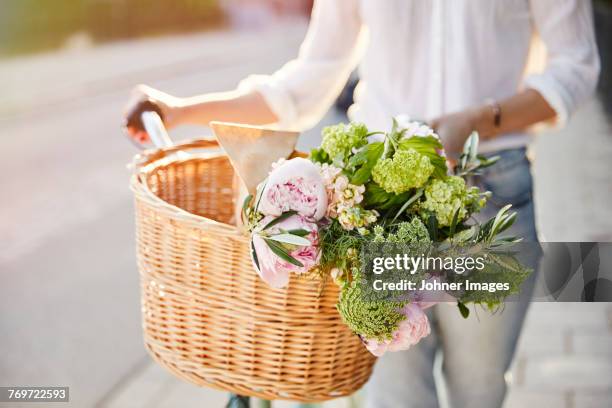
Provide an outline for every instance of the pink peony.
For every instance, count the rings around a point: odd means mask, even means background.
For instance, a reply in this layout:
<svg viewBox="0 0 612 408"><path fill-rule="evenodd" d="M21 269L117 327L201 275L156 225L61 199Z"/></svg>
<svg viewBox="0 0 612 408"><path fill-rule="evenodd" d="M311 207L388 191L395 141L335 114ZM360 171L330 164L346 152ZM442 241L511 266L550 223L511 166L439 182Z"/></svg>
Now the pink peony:
<svg viewBox="0 0 612 408"><path fill-rule="evenodd" d="M305 237L311 242L311 246L297 246L294 250L290 251L290 255L295 259L302 263L302 267L290 263L282 259L274 254L262 236L256 231L253 235L252 240L259 265L259 269L253 258L254 266L261 278L272 287L277 288L285 287L288 283L290 273L300 274L308 271L317 265L320 258L320 252L318 248L318 228L316 224L299 215L294 215L267 229L265 232L271 235L279 233L282 230L306 229L311 233ZM266 225L276 217L268 216L259 222L262 227Z"/></svg>
<svg viewBox="0 0 612 408"><path fill-rule="evenodd" d="M302 158L295 158L283 162L273 169L263 190L258 210L265 215L278 216L287 211L294 210L300 215L316 221L323 217L327 209L328 200L324 181L317 166L309 160Z"/></svg>
<svg viewBox="0 0 612 408"><path fill-rule="evenodd" d="M388 351L392 352L397 351L406 350L415 345L423 338L430 334L430 325L427 317L419 305L412 303L405 305L400 312L405 315L406 319L401 322L398 329L393 334L391 340L380 341L372 339L364 339L365 346L370 352L376 356L381 356Z"/></svg>

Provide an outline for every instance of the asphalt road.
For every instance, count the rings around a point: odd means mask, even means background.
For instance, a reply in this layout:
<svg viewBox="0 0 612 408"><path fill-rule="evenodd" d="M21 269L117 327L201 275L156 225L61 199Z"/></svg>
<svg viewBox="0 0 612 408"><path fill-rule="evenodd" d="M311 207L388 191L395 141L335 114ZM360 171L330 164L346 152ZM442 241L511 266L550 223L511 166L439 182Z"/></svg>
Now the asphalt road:
<svg viewBox="0 0 612 408"><path fill-rule="evenodd" d="M133 212L126 165L135 151L120 132L121 110L132 85L144 82L179 95L230 89L246 74L270 72L295 53L303 32L303 25L284 28L282 36L273 30L255 35L247 33L205 34L115 44L92 49L56 53L0 62L0 162L0 368L0 385L66 385L71 387L71 406L85 407L97 404L147 359L141 339L138 278L134 250ZM200 134L206 129L184 129L173 134L178 138Z"/></svg>

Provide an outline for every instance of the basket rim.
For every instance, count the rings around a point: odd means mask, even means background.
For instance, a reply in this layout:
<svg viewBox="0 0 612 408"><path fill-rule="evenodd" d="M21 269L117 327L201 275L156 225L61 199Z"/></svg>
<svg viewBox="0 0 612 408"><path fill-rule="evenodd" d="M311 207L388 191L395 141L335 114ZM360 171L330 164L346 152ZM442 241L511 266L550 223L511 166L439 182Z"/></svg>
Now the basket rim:
<svg viewBox="0 0 612 408"><path fill-rule="evenodd" d="M195 160L207 160L227 157L216 141L202 138L188 140L179 144L166 148L148 150L134 156L131 165L133 173L130 179L130 188L136 197L175 219L192 223L194 227L213 228L220 232L233 237L247 239L246 231L234 225L225 223L214 219L192 213L168 202L153 193L147 184L145 176L155 169L163 165L167 165ZM189 157L182 157L178 153L196 149L210 149L210 152L196 153L189 153Z"/></svg>

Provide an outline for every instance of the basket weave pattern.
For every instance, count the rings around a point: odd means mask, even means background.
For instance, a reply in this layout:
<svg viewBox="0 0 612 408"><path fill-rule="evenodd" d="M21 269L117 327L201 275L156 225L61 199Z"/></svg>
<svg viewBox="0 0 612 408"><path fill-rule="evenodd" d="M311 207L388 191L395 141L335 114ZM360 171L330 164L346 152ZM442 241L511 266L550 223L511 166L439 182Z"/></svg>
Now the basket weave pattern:
<svg viewBox="0 0 612 408"><path fill-rule="evenodd" d="M248 237L230 224L234 211L233 171L228 159L222 155L205 157L195 154L187 157L169 156L170 152L217 147L215 142L201 140L187 143L146 156L137 164L131 187L135 194L138 261L141 279L142 311L145 344L153 358L177 376L195 384L262 398L317 402L352 393L361 387L370 376L375 359L341 321L335 306L338 296L338 288L331 282L321 287L320 282L292 276L288 288L280 290L268 287L257 275L250 260Z"/></svg>

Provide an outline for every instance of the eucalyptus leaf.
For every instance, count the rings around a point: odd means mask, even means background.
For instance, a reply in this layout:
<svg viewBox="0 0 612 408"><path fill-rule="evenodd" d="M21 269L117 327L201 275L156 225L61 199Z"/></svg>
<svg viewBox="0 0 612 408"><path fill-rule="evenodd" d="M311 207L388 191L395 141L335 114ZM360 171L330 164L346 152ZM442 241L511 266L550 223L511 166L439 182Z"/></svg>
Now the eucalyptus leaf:
<svg viewBox="0 0 612 408"><path fill-rule="evenodd" d="M305 229L293 229L291 230L287 230L286 232L290 234L295 235L302 237L308 236L310 233L311 232Z"/></svg>
<svg viewBox="0 0 612 408"><path fill-rule="evenodd" d="M500 224L502 223L506 216L507 211L511 208L511 207L510 203L499 210L497 214L494 219L491 229L490 235L491 237L497 235Z"/></svg>
<svg viewBox="0 0 612 408"><path fill-rule="evenodd" d="M258 258L257 253L254 246L253 240L251 240L251 245L252 257L256 267L259 271L261 270L260 267Z"/></svg>
<svg viewBox="0 0 612 408"><path fill-rule="evenodd" d="M303 267L303 264L291 256L287 250L280 244L268 238L264 238L264 240L274 254L285 261L290 263L299 267Z"/></svg>
<svg viewBox="0 0 612 408"><path fill-rule="evenodd" d="M295 235L287 233L282 233L280 234L272 235L267 238L278 242L285 243L293 245L302 246L308 246L312 244L308 239Z"/></svg>
<svg viewBox="0 0 612 408"><path fill-rule="evenodd" d="M477 132L472 132L468 140L470 141L469 154L469 161L471 161L472 162L476 160L478 150L479 140L479 136Z"/></svg>
<svg viewBox="0 0 612 408"><path fill-rule="evenodd" d="M297 214L297 211L291 210L281 214L281 215L277 217L264 226L263 230L266 230L292 216Z"/></svg>
<svg viewBox="0 0 612 408"><path fill-rule="evenodd" d="M253 198L254 197L250 194L246 196L243 202L241 215L242 217L243 222L246 221L246 216L248 207L251 202Z"/></svg>
<svg viewBox="0 0 612 408"><path fill-rule="evenodd" d="M258 211L259 206L263 193L268 181L267 177L266 179L259 184L256 190L256 197L254 209L256 211Z"/></svg>
<svg viewBox="0 0 612 408"><path fill-rule="evenodd" d="M473 238L476 232L476 228L475 226L471 226L471 227L464 230L458 232L454 235L454 239L457 241L462 242L466 242Z"/></svg>

